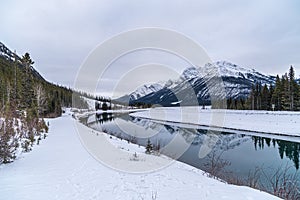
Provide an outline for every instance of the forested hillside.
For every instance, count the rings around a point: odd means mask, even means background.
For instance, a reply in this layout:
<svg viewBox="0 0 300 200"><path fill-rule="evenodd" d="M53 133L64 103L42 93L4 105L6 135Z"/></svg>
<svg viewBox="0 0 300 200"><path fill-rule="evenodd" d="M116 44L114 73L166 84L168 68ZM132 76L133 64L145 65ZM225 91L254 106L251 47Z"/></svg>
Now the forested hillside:
<svg viewBox="0 0 300 200"><path fill-rule="evenodd" d="M12 109L16 111L27 110L35 110L39 116L47 116L53 117L61 115L61 106L70 106L72 102L72 90L70 89L52 84L46 81L36 72L32 66L33 62L28 53L27 53L19 60L11 60L4 57L0 56L0 107L3 112L5 108L6 109Z"/></svg>
<svg viewBox="0 0 300 200"><path fill-rule="evenodd" d="M39 144L41 140L47 137L48 126L43 119L45 117L56 117L62 115L62 107L72 107L87 108L87 103L81 98L81 94L73 91L72 89L60 86L47 82L33 67L34 62L28 53L26 53L21 57L11 51L0 42L0 163L7 163L13 161L18 153L30 151L34 144Z"/></svg>

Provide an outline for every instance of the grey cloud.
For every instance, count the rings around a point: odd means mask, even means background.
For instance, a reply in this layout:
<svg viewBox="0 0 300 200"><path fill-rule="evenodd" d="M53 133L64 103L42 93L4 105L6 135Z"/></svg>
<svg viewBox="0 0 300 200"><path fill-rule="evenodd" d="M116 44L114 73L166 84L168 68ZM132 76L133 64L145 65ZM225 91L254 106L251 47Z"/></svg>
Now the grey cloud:
<svg viewBox="0 0 300 200"><path fill-rule="evenodd" d="M178 31L190 37L203 46L214 60L228 60L243 66L253 67L265 73L277 74L285 72L291 64L295 65L296 72L300 73L300 57L298 56L300 40L300 3L296 0L281 1L277 0L266 0L240 1L236 0L222 1L217 0L207 1L192 0L188 1L137 1L79 0L71 1L65 0L43 1L32 0L24 1L11 0L1 3L0 11L2 15L0 19L1 29L0 37L2 42L22 54L28 51L36 62L37 69L50 81L72 86L78 70L83 61L98 44L120 32L140 27L151 26L166 28ZM187 66L176 67L180 71ZM58 75L57 71L64 72Z"/></svg>

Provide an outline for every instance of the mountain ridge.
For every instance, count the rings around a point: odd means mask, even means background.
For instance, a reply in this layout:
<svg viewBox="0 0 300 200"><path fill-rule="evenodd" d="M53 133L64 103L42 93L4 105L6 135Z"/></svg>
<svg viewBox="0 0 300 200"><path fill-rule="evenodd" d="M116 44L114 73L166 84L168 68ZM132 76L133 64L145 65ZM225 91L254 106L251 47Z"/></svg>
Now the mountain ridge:
<svg viewBox="0 0 300 200"><path fill-rule="evenodd" d="M212 63L208 63L202 67L194 66L189 67L184 70L178 79L174 80L168 80L162 88L153 92L141 93L137 90L128 95L134 94L136 98L129 98L128 103L132 105L137 103L148 104L158 104L164 106L192 105L199 104L210 104L210 93L213 93L220 98L244 99L248 97L253 84L258 83L270 85L275 83L276 76L266 75L253 69L245 68L227 61L219 61ZM220 83L210 83L210 87L207 87L207 83L213 78L218 79ZM195 92L195 94L191 94L191 90ZM217 87L224 87L224 91L220 88ZM195 100L197 97L197 103Z"/></svg>

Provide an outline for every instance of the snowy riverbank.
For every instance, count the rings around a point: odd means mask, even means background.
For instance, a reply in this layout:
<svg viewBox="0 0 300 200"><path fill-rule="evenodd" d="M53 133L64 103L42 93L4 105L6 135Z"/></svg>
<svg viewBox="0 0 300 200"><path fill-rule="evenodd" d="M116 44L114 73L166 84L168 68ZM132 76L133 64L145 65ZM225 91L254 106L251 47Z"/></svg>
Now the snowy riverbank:
<svg viewBox="0 0 300 200"><path fill-rule="evenodd" d="M201 107L165 107L163 108L156 108L145 111L138 112L130 114L133 116L164 121L199 125L204 126L208 126L216 128L222 128L235 130L248 131L263 133L282 135L296 136L300 136L300 112L275 111L275 112L269 111L227 110L201 109Z"/></svg>
<svg viewBox="0 0 300 200"><path fill-rule="evenodd" d="M195 168L179 162L175 162L169 166L153 173L133 174L123 172L119 172L101 164L92 157L82 145L76 131L76 125L86 132L90 137L96 140L106 140L112 143L116 147L128 153L120 154L122 159L116 158L116 162L122 164L139 162L139 165L147 166L160 159L169 159L162 156L144 155L144 147L137 146L107 135L103 133L98 133L80 124L72 118L70 113L66 113L62 117L49 120L50 124L49 135L47 139L42 141L41 144L35 147L32 152L23 154L13 163L0 166L0 199L20 200L51 199L67 200L72 199L123 199L218 199L277 199L277 198L264 192L245 187L230 185L207 177L202 171ZM130 157L136 151L138 156L143 161L130 161Z"/></svg>

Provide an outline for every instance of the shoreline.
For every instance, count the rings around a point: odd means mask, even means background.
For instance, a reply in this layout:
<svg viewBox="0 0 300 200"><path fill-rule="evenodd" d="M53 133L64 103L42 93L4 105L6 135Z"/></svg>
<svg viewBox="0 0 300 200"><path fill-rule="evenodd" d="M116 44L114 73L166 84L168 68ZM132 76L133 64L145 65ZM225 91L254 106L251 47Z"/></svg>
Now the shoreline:
<svg viewBox="0 0 300 200"><path fill-rule="evenodd" d="M208 128L216 129L227 131L243 131L249 133L272 135L293 137L298 139L300 136L300 112L261 111L227 110L203 110L198 107L180 108L182 107L164 107L160 108L156 108L145 111L140 111L129 114L132 115L130 116L170 123L179 123L189 125L200 126Z"/></svg>
<svg viewBox="0 0 300 200"><path fill-rule="evenodd" d="M29 153L24 154L14 162L0 167L0 192L2 197L6 199L22 199L26 200L49 199L57 198L62 200L66 200L71 198L82 199L90 199L94 198L99 199L152 199L153 194L156 194L157 199L169 199L169 194L176 194L177 199L224 199L228 198L233 199L243 199L247 198L260 199L280 199L272 195L249 187L232 185L224 183L206 176L203 171L183 163L176 161L166 167L150 173L135 174L113 170L111 167L106 166L95 160L83 146L80 140L74 123L80 123L78 120L72 119L72 113L66 113L61 117L54 119L46 120L50 122L49 135L46 140L44 140ZM97 134L95 130L80 124L83 131L92 141L96 141L107 140L123 153L117 154L118 157L113 158L118 165L139 165L143 167L156 164L159 160L167 160L162 156L148 155L144 153L145 149L134 144L130 144L126 141L114 138L105 133L101 132ZM132 157L134 151L142 159L139 161L131 161L128 156ZM106 150L104 154L111 155Z"/></svg>

